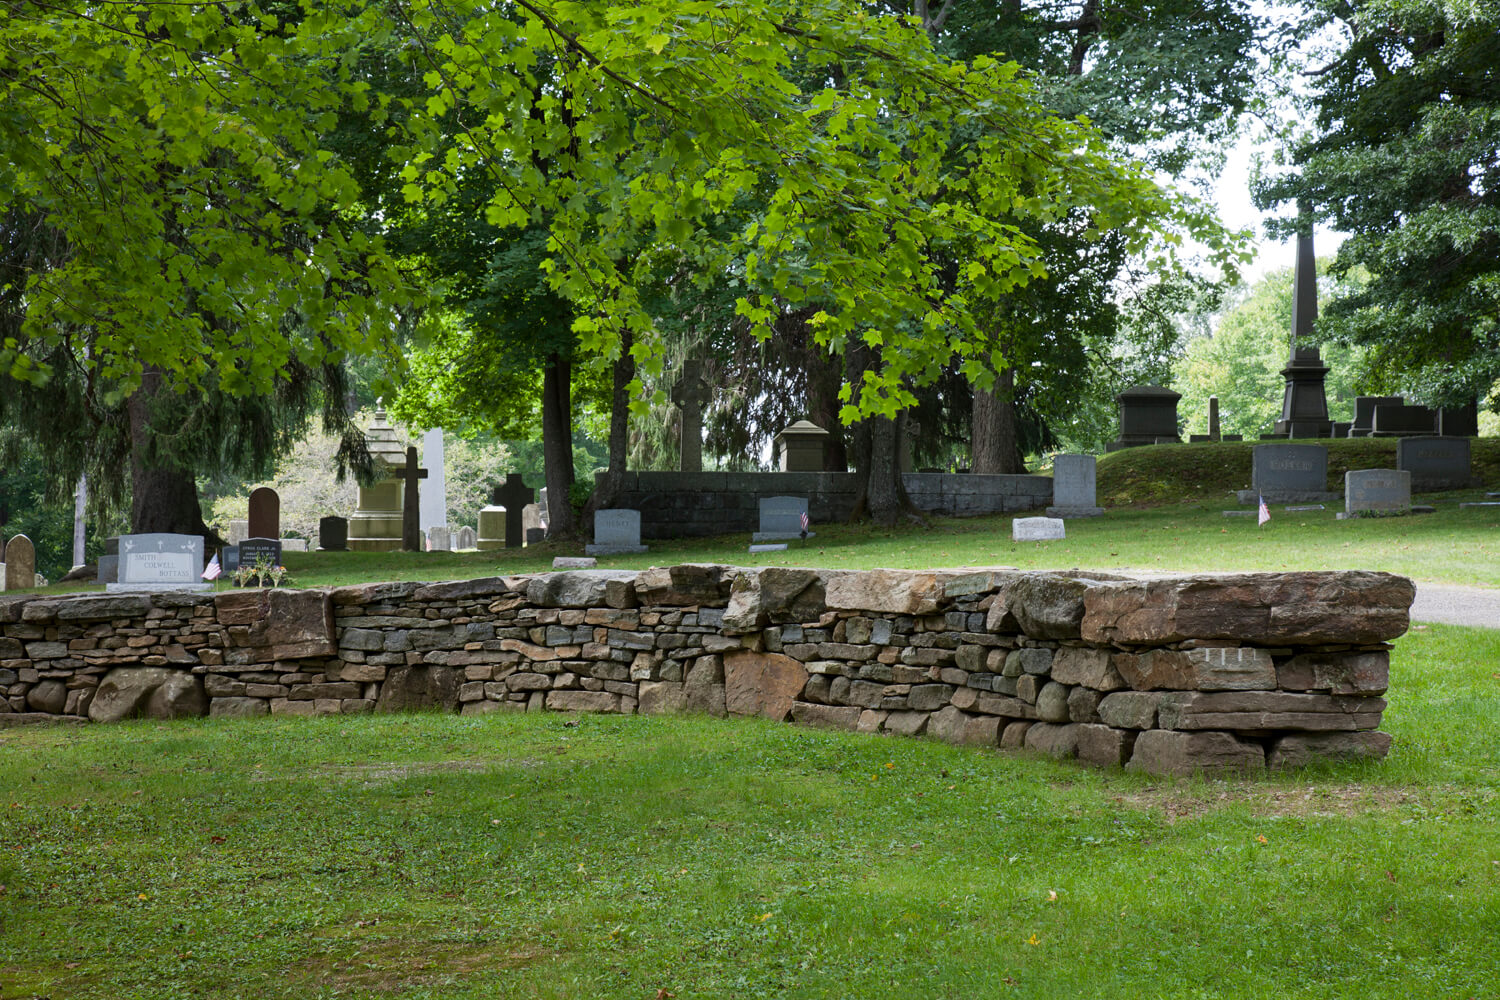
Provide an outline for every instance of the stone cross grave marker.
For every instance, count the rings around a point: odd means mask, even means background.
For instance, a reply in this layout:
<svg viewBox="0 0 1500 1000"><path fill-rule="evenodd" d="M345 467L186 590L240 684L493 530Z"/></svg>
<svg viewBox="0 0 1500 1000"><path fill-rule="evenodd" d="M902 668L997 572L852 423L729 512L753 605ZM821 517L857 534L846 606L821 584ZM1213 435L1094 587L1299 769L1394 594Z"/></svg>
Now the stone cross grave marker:
<svg viewBox="0 0 1500 1000"><path fill-rule="evenodd" d="M523 507L535 501L535 490L525 485L520 474L512 472L507 477L505 482L492 491L491 504L505 507L505 548L521 548L524 540L523 517Z"/></svg>
<svg viewBox="0 0 1500 1000"><path fill-rule="evenodd" d="M4 584L3 589L7 591L22 589L29 589L36 586L35 567L35 548L28 536L19 533L8 540L3 549Z"/></svg>
<svg viewBox="0 0 1500 1000"><path fill-rule="evenodd" d="M271 487L261 487L251 491L248 502L248 514L247 537L258 538L279 538L281 534L280 523L280 503L279 494Z"/></svg>
<svg viewBox="0 0 1500 1000"><path fill-rule="evenodd" d="M109 592L143 591L204 591L212 589L212 585L202 580L204 540L202 536L165 533L122 535L119 540L118 582L105 585Z"/></svg>
<svg viewBox="0 0 1500 1000"><path fill-rule="evenodd" d="M1404 470L1370 469L1348 471L1345 475L1345 510L1339 518L1350 518L1366 515L1402 515L1410 513L1412 476L1410 472Z"/></svg>
<svg viewBox="0 0 1500 1000"><path fill-rule="evenodd" d="M319 551L347 551L348 545L348 532L349 522L347 518L336 516L329 516L319 519Z"/></svg>
<svg viewBox="0 0 1500 1000"><path fill-rule="evenodd" d="M406 450L406 459L402 476L404 483L402 526L403 543L401 548L405 551L422 551L422 532L420 524L420 497L419 480L427 478L429 473L427 469L418 467L416 446L408 446Z"/></svg>
<svg viewBox="0 0 1500 1000"><path fill-rule="evenodd" d="M702 361L688 360L683 363L681 376L671 390L671 399L680 409L681 423L680 472L702 472L702 416L703 408L711 398L711 387L703 376Z"/></svg>
<svg viewBox="0 0 1500 1000"><path fill-rule="evenodd" d="M803 529L801 521L803 515L808 513L808 501L806 497L782 496L759 498L759 531L752 534L752 543L787 541L801 538ZM814 537L814 532L808 531L806 537Z"/></svg>
<svg viewBox="0 0 1500 1000"><path fill-rule="evenodd" d="M642 553L648 551L648 547L640 543L640 511L628 509L605 509L594 512L594 543L586 546L586 554L590 556L619 554Z"/></svg>
<svg viewBox="0 0 1500 1000"><path fill-rule="evenodd" d="M1396 457L1397 468L1411 472L1411 489L1419 493L1468 488L1471 481L1471 452L1469 439L1457 437L1409 437L1397 440Z"/></svg>
<svg viewBox="0 0 1500 1000"><path fill-rule="evenodd" d="M455 549L461 551L474 550L477 545L477 534L474 527L469 526L461 526L456 533Z"/></svg>
<svg viewBox="0 0 1500 1000"><path fill-rule="evenodd" d="M1253 453L1252 489L1237 493L1240 504L1257 504L1262 498L1267 502L1326 502L1336 498L1338 494L1327 490L1327 449L1324 445L1306 444L1266 444L1254 446Z"/></svg>
<svg viewBox="0 0 1500 1000"><path fill-rule="evenodd" d="M1047 516L1055 518L1070 518L1101 516L1104 510L1096 504L1096 458L1089 455L1058 455L1054 457L1053 476L1054 505L1047 508Z"/></svg>

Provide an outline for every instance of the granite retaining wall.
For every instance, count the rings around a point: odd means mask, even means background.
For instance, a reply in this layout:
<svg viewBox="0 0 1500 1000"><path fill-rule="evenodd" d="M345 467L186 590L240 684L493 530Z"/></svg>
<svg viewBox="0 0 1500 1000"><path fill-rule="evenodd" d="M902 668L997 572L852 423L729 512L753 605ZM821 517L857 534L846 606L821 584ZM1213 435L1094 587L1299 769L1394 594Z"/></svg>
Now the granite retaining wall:
<svg viewBox="0 0 1500 1000"><path fill-rule="evenodd" d="M848 520L857 498L856 475L849 473L630 472L625 474L614 507L640 510L642 539L697 537L759 530L759 499L777 496L807 496L810 520L815 524ZM1053 503L1053 482L1050 477L1023 475L905 474L902 480L915 506L928 513L952 516L965 516L1035 510Z"/></svg>
<svg viewBox="0 0 1500 1000"><path fill-rule="evenodd" d="M1367 572L1266 574L1132 581L1089 573L841 571L687 565L638 571L581 571L444 583L387 583L329 590L39 596L0 598L0 725L40 721L110 721L127 717L310 715L427 709L464 712L570 711L752 715L859 731L931 736L952 742L1033 751L1160 774L1275 769L1327 758L1384 756L1391 739L1378 730L1389 674L1389 641L1406 631L1414 587L1406 578Z"/></svg>

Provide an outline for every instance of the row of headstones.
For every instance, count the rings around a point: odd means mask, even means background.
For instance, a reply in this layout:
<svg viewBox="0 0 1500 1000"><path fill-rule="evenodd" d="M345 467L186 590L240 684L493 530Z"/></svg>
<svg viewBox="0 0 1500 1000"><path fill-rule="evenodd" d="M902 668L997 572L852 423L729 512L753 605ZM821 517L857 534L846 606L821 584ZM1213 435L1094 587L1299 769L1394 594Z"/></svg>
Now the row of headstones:
<svg viewBox="0 0 1500 1000"><path fill-rule="evenodd" d="M35 546L25 534L17 534L0 546L0 554L4 557L0 564L0 590L17 590L34 588L37 584L37 577L35 571Z"/></svg>
<svg viewBox="0 0 1500 1000"><path fill-rule="evenodd" d="M1326 488L1328 451L1325 446L1314 444L1265 444L1253 448L1252 471L1252 490L1240 493L1240 502L1317 500L1332 499ZM1408 473L1409 489L1424 492L1466 488L1472 484L1470 440L1458 437L1414 437L1397 440L1395 471Z"/></svg>

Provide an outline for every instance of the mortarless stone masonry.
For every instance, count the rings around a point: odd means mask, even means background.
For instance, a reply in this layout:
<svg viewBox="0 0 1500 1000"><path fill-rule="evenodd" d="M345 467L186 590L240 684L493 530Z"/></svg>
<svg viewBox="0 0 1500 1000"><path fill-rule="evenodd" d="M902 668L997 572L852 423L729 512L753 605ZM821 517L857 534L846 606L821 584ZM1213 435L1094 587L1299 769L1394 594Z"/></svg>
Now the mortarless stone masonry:
<svg viewBox="0 0 1500 1000"><path fill-rule="evenodd" d="M639 571L583 571L441 583L387 583L335 589L14 597L0 600L0 725L49 720L106 721L131 716L326 714L434 709L474 714L539 710L752 715L859 731L931 736L956 743L1018 748L1158 774L1275 769L1336 757L1383 757L1391 740L1378 730L1388 678L1390 640L1405 632L1414 588L1404 577L1364 572L1264 574L1134 581L1093 574L817 570L690 565Z"/></svg>

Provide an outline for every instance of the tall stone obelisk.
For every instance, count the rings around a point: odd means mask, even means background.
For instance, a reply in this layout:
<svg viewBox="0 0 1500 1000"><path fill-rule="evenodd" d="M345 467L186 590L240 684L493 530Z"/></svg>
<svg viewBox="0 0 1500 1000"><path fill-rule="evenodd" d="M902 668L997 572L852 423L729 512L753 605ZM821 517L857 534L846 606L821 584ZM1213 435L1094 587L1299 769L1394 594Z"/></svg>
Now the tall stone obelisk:
<svg viewBox="0 0 1500 1000"><path fill-rule="evenodd" d="M1332 425L1328 415L1325 381L1329 369L1322 363L1318 346L1305 346L1312 338L1317 309L1316 266L1312 236L1310 232L1298 238L1294 280L1291 325L1291 350L1288 363L1281 373L1286 382L1281 419L1275 423L1276 434L1294 438L1331 437Z"/></svg>

